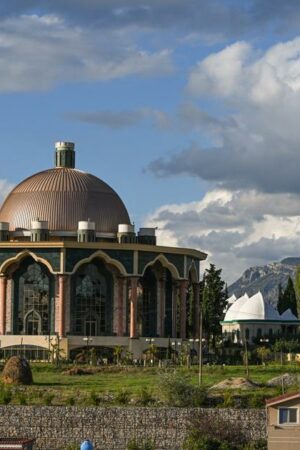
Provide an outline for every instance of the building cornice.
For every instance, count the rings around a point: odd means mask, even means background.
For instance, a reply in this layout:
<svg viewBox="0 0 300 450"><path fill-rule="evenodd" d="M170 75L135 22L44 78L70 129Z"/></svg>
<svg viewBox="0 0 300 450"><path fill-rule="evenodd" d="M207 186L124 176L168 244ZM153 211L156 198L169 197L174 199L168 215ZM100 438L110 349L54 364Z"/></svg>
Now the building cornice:
<svg viewBox="0 0 300 450"><path fill-rule="evenodd" d="M244 319L246 320L241 320L221 321L220 324L223 325L230 324L249 323L258 323L262 324L266 323L283 324L290 325L288 324L293 324L300 325L300 320L289 320L291 321L285 320L279 320L281 319L275 320L253 319L248 319L250 320Z"/></svg>
<svg viewBox="0 0 300 450"><path fill-rule="evenodd" d="M155 245L115 243L107 242L83 243L67 241L51 241L47 242L0 242L0 249L11 248L33 249L44 248L66 248L83 249L106 250L111 249L115 250L136 251L140 251L158 253L166 253L189 256L198 260L204 260L207 258L207 254L201 251L189 248L173 247L161 246Z"/></svg>

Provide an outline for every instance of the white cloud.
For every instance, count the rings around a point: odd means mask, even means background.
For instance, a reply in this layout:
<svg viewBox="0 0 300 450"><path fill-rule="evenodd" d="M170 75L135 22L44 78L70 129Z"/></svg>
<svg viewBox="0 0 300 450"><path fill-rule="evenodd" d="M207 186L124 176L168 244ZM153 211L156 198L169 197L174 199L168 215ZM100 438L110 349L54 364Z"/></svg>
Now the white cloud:
<svg viewBox="0 0 300 450"><path fill-rule="evenodd" d="M300 162L299 144L300 140L299 118L300 114L300 36L288 42L276 44L263 53L254 49L246 42L238 42L216 53L209 55L191 70L187 85L187 90L191 97L191 105L187 104L180 112L184 125L200 132L200 140L167 159L161 158L149 164L150 170L159 175L189 174L216 183L220 187L231 190L250 189L266 192L291 192L300 193L300 181L298 173ZM217 104L215 116L213 107L207 112L196 103L207 97ZM201 139L205 134L206 140Z"/></svg>
<svg viewBox="0 0 300 450"><path fill-rule="evenodd" d="M300 38L298 37L290 41L274 45L262 55L257 52L246 42L237 42L216 53L210 55L198 64L190 73L188 84L188 91L195 95L207 95L220 96L241 103L247 100L257 104L269 103L278 100L281 96L300 91Z"/></svg>
<svg viewBox="0 0 300 450"><path fill-rule="evenodd" d="M79 26L73 26L66 22L61 17L54 15L24 15L19 17L3 19L0 23L0 91L10 91L46 89L57 83L67 81L103 81L134 74L145 75L164 74L172 72L172 66L169 49L164 49L152 53L135 45L130 31L125 29L119 30L102 30L98 28L83 28Z"/></svg>
<svg viewBox="0 0 300 450"><path fill-rule="evenodd" d="M182 204L165 205L156 210L146 219L145 224L149 226L158 226L158 243L162 245L183 246L201 249L209 254L208 263L213 262L223 269L224 275L227 281L231 282L238 278L245 269L252 265L261 264L275 260L280 260L288 256L300 256L300 196L288 194L263 194L253 190L248 192L242 191L233 192L216 189L207 193L201 201Z"/></svg>

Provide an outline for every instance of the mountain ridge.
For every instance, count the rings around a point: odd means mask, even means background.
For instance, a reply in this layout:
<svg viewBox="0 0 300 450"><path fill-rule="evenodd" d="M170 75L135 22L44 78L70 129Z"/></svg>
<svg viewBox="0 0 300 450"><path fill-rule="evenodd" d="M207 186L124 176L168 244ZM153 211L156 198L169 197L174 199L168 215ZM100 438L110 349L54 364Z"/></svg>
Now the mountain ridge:
<svg viewBox="0 0 300 450"><path fill-rule="evenodd" d="M300 264L300 257L288 257L279 262L272 262L262 266L254 266L247 269L243 272L242 276L228 287L228 292L229 296L235 294L237 298L246 293L250 296L252 296L260 290L266 300L274 306L277 307L278 297L278 287L281 283L283 290L286 286L290 276L294 282L297 268Z"/></svg>

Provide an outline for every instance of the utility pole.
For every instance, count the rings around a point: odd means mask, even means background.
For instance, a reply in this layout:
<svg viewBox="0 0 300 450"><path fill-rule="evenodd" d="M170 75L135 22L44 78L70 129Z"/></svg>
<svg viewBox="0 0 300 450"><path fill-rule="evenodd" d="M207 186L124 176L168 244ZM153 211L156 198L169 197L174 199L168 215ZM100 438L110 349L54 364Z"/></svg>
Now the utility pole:
<svg viewBox="0 0 300 450"><path fill-rule="evenodd" d="M200 302L200 309L199 307L200 312L199 323L199 378L198 383L200 387L202 384L202 371L203 367L202 354L203 350L202 346L203 332L203 323L202 306Z"/></svg>
<svg viewBox="0 0 300 450"><path fill-rule="evenodd" d="M248 355L248 349L247 342L246 333L244 333L244 339L245 355L245 360L246 372L246 376L248 380L249 378L249 372Z"/></svg>

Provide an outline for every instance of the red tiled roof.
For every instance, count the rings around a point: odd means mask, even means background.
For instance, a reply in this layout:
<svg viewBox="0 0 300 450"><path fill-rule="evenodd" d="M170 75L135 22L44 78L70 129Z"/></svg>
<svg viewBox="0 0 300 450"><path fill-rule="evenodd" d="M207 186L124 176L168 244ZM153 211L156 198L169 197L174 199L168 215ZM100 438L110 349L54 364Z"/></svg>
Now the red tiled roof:
<svg viewBox="0 0 300 450"><path fill-rule="evenodd" d="M300 398L300 392L297 391L297 392L283 394L279 396L271 398L266 400L266 405L274 404L283 402L283 401L292 399L293 398Z"/></svg>

